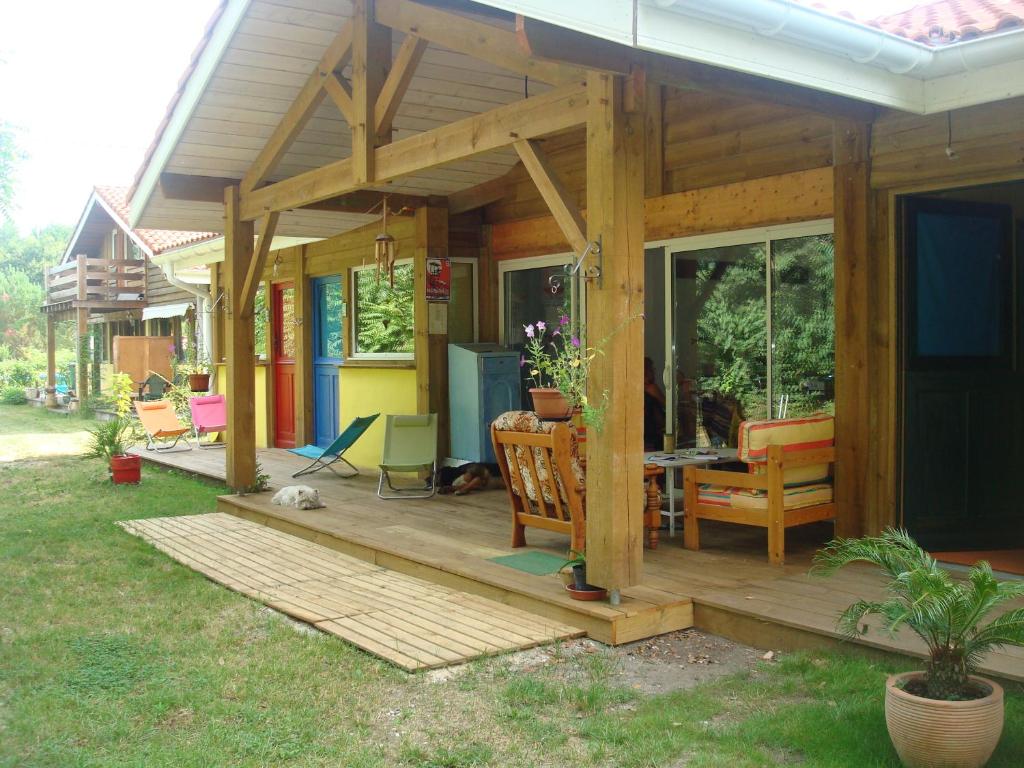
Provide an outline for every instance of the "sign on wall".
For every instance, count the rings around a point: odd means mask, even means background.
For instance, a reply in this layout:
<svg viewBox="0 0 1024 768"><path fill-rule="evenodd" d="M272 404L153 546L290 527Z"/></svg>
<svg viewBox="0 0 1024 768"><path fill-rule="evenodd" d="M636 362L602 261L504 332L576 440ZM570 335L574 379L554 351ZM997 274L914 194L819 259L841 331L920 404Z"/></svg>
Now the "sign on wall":
<svg viewBox="0 0 1024 768"><path fill-rule="evenodd" d="M439 258L431 257L426 260L426 301L431 302L449 302L451 294L451 266L449 258Z"/></svg>

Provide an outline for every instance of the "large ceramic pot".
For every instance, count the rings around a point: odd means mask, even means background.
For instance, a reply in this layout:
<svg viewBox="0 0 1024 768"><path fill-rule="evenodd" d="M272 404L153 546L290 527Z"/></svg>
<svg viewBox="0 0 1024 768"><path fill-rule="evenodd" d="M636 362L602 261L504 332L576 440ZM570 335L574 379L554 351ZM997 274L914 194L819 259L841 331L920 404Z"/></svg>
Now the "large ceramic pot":
<svg viewBox="0 0 1024 768"><path fill-rule="evenodd" d="M190 390L193 392L205 392L209 391L210 373L199 373L197 374L189 374L188 377Z"/></svg>
<svg viewBox="0 0 1024 768"><path fill-rule="evenodd" d="M530 388L530 393L532 397L535 411L541 420L566 419L571 416L573 410L564 396L558 389L550 388Z"/></svg>
<svg viewBox="0 0 1024 768"><path fill-rule="evenodd" d="M141 457L132 455L111 456L110 463L111 479L114 484L138 484L141 479Z"/></svg>
<svg viewBox="0 0 1024 768"><path fill-rule="evenodd" d="M885 703L886 721L890 737L903 764L909 768L979 768L987 763L997 745L1003 728L1004 712L1003 690L997 683L971 675L970 681L990 691L986 697L967 701L947 701L924 698L905 691L902 687L908 681L924 678L920 671L890 676L887 681Z"/></svg>

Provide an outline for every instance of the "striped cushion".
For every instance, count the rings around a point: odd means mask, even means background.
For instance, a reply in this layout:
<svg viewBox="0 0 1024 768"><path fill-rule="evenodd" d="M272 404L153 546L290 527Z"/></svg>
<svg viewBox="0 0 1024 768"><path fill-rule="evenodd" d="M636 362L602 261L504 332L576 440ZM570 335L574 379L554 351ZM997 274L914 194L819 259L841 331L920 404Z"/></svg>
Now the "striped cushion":
<svg viewBox="0 0 1024 768"><path fill-rule="evenodd" d="M817 414L812 416L800 418L772 420L746 421L740 425L738 443L738 459L748 463L751 473L762 474L766 472L767 450L770 445L782 445L785 452L830 447L834 444L834 417L827 414ZM818 464L785 469L784 482L787 486L819 482L829 478L829 464Z"/></svg>
<svg viewBox="0 0 1024 768"><path fill-rule="evenodd" d="M699 503L714 506L762 510L767 509L768 503L767 491L709 484L704 484L699 487L698 496ZM784 509L790 510L814 505L830 503L833 499L833 486L829 483L816 483L784 488Z"/></svg>

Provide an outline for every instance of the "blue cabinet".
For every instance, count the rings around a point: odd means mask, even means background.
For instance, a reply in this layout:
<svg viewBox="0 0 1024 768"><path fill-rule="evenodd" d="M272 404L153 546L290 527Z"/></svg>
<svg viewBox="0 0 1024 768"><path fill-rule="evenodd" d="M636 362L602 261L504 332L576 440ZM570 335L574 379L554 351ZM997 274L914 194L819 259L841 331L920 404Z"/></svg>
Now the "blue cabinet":
<svg viewBox="0 0 1024 768"><path fill-rule="evenodd" d="M449 398L451 441L451 458L466 461L494 462L495 458L490 438L490 424L500 413L521 408L519 352L509 351L497 344L451 344L448 349L449 369Z"/></svg>

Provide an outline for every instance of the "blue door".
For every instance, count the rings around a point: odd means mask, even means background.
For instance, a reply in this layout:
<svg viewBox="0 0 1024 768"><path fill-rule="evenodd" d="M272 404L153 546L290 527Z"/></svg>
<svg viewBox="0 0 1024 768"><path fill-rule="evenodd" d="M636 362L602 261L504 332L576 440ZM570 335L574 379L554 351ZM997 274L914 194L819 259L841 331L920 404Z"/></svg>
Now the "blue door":
<svg viewBox="0 0 1024 768"><path fill-rule="evenodd" d="M339 435L339 366L343 361L342 309L343 305L342 284L340 274L313 279L312 283L314 304L313 353L313 382L314 392L313 415L315 444L326 448Z"/></svg>

